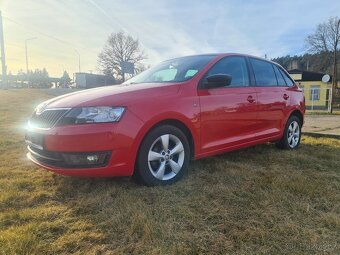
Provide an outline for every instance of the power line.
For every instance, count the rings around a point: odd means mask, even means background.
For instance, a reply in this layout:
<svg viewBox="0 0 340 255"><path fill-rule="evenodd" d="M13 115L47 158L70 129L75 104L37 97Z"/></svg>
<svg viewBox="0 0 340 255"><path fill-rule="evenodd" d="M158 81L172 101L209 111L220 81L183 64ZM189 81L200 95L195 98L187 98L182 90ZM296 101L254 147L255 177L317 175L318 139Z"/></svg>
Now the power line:
<svg viewBox="0 0 340 255"><path fill-rule="evenodd" d="M80 48L84 49L88 51L90 51L96 54L98 54L98 52L93 51L93 50L83 46L80 46L62 39L60 39L54 36L40 31L34 28L32 28L26 25L16 21L6 16L4 16L2 17L9 21L17 25L18 26L24 27L25 29L29 28L28 29L43 36L59 42L60 43L70 46L74 48Z"/></svg>
<svg viewBox="0 0 340 255"><path fill-rule="evenodd" d="M124 31L125 29L127 33L128 31L128 30L126 26L117 19L113 17L114 16L108 14L106 10L101 7L95 0L88 0L89 3L99 11L106 16L106 18L110 20L112 22L116 23L120 26L121 26ZM111 27L113 25L111 24L107 24Z"/></svg>
<svg viewBox="0 0 340 255"><path fill-rule="evenodd" d="M121 27L123 31L128 33L130 32L127 26L122 23L119 19L115 18L111 15L103 8L95 1L97 0L87 0L88 4L89 3L104 15L110 22L116 23ZM105 22L111 29L112 24L107 22ZM146 48L148 48L142 43L144 42L140 42L143 47Z"/></svg>

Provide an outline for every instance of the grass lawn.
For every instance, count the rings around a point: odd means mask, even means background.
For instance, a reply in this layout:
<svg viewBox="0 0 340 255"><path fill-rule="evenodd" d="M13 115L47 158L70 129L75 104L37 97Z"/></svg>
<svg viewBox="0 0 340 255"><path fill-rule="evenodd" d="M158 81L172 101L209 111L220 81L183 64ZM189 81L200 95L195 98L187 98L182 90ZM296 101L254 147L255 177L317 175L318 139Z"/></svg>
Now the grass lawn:
<svg viewBox="0 0 340 255"><path fill-rule="evenodd" d="M0 254L144 254L340 254L340 140L327 138L314 138L304 136L299 150L293 152L277 150L272 143L192 162L187 178L171 186L149 188L138 185L126 178L105 179L74 178L57 175L39 168L27 161L25 157L26 152L23 135L25 122L32 112L34 105L50 96L36 90L9 90L0 92Z"/></svg>

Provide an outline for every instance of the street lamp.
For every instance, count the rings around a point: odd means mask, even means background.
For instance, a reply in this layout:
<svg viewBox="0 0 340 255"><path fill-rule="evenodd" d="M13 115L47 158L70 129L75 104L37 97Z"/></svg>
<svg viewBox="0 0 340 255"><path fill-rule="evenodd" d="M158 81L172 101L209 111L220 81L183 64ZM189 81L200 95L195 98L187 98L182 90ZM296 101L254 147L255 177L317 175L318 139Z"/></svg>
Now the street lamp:
<svg viewBox="0 0 340 255"><path fill-rule="evenodd" d="M28 38L25 40L25 44L26 60L26 69L27 73L26 71L27 76L28 88L29 86L29 77L28 70L29 72L28 65L28 53L27 53L28 51L27 46L27 42L31 40L37 39L37 37L31 37L33 38Z"/></svg>
<svg viewBox="0 0 340 255"><path fill-rule="evenodd" d="M79 52L75 49L73 50L77 53L78 57L78 72L80 73L81 72L80 63L80 56Z"/></svg>

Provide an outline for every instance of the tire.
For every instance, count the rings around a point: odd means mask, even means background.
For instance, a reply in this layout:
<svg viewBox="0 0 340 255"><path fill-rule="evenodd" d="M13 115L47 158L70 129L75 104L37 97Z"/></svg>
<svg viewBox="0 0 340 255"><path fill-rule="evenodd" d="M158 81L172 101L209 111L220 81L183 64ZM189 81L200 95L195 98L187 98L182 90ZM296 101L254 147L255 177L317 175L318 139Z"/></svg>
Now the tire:
<svg viewBox="0 0 340 255"><path fill-rule="evenodd" d="M276 146L281 149L291 150L296 149L299 147L301 138L301 121L298 117L294 116L291 116L288 120L286 124L284 132L282 137L280 141L276 143Z"/></svg>
<svg viewBox="0 0 340 255"><path fill-rule="evenodd" d="M139 181L148 186L163 185L171 184L181 179L187 172L190 159L190 148L188 140L184 133L177 127L169 125L164 125L155 128L148 133L144 139L140 147L136 167L135 174Z"/></svg>

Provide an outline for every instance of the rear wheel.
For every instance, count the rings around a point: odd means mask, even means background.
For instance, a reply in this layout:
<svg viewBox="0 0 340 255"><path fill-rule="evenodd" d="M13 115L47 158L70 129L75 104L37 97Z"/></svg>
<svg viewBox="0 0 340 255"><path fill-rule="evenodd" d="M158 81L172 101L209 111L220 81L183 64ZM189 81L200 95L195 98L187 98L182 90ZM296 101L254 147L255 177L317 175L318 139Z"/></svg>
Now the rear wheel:
<svg viewBox="0 0 340 255"><path fill-rule="evenodd" d="M176 127L169 125L164 125L154 129L146 136L141 145L138 156L136 174L143 183L149 186L170 184L180 179L187 172L190 156L190 149L187 137L184 134L181 130Z"/></svg>
<svg viewBox="0 0 340 255"><path fill-rule="evenodd" d="M281 139L277 144L277 148L278 147L282 149L295 149L299 146L301 138L301 121L298 117L294 116L291 116L287 122L285 128L284 133Z"/></svg>

